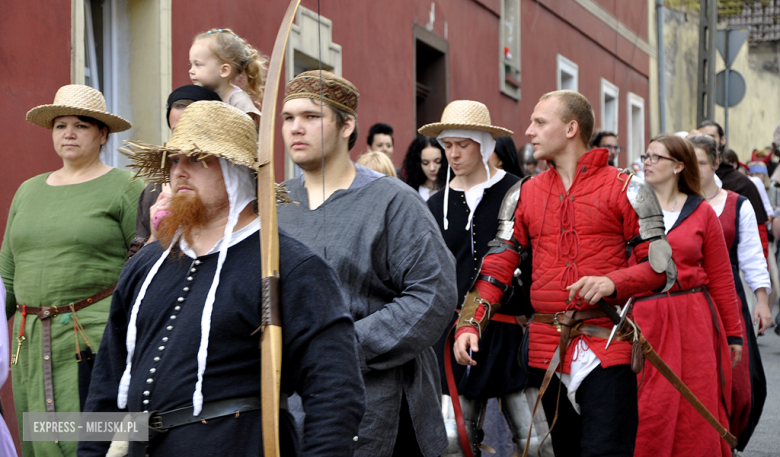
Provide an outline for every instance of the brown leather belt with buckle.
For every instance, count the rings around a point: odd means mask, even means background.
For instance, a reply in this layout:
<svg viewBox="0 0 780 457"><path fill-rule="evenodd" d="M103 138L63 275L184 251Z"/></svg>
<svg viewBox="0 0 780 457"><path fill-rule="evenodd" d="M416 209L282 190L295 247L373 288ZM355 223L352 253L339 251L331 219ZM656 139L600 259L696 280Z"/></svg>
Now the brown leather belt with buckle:
<svg viewBox="0 0 780 457"><path fill-rule="evenodd" d="M573 338L580 335L586 335L599 338L608 339L610 333L609 329L599 326L586 323L582 321L606 317L606 313L599 309L569 312L562 312L554 314L543 314L535 313L531 321L534 322L551 325L555 327L560 334L564 326L570 329L565 343L561 342L565 346L569 339ZM617 340L627 340L627 334L618 333L614 339Z"/></svg>
<svg viewBox="0 0 780 457"><path fill-rule="evenodd" d="M34 314L41 320L42 328L42 341L45 397L46 408L47 412L55 412L53 384L52 356L51 333L51 322L49 319L63 313L74 312L87 307L104 299L111 295L117 285L113 285L108 288L101 291L87 298L71 304L54 307L36 307L26 306L26 310L27 314ZM25 305L17 304L17 310L21 310Z"/></svg>
<svg viewBox="0 0 780 457"><path fill-rule="evenodd" d="M562 367L567 347L571 339L577 336L584 335L605 339L609 339L610 329L582 322L586 320L608 317L602 309L593 309L580 311L571 310L550 314L543 314L535 313L531 321L554 326L561 335L559 344L555 351L543 378L532 414L532 418L535 416L541 402L542 397L547 389L554 374L559 365ZM613 340L625 340L632 336L631 332L626 332L621 329ZM527 455L532 431L530 427L523 455ZM557 418L557 405L555 418ZM560 387L558 392L560 396Z"/></svg>

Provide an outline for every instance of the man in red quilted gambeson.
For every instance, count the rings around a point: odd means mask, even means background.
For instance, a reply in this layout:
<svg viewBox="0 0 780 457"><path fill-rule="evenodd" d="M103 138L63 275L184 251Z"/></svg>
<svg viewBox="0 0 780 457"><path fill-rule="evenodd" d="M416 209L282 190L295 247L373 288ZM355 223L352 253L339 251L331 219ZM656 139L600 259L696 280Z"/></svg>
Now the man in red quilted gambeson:
<svg viewBox="0 0 780 457"><path fill-rule="evenodd" d="M530 295L535 314L529 326L529 338L520 354L532 372L546 377L540 392L547 419L558 417L551 434L556 455L575 456L633 456L638 421L636 377L631 367L632 344L621 331L607 349L607 338L613 325L597 303L603 299L610 305L622 305L633 295L654 290L664 291L673 285L676 274L670 249L663 233L662 213L652 190L646 184L607 165L608 151L602 148L586 150L595 123L593 111L587 99L574 91L556 91L544 95L536 106L526 133L534 148L534 159L548 161L550 169L525 182L514 200L506 203L515 206L513 215L500 222L493 249L485 256L475 288L467 295L459 321L454 351L459 364L476 365L470 351L477 352L482 331L500 305L505 285L509 284L521 258L532 253L532 281ZM561 380L544 396L545 387L556 374Z"/></svg>

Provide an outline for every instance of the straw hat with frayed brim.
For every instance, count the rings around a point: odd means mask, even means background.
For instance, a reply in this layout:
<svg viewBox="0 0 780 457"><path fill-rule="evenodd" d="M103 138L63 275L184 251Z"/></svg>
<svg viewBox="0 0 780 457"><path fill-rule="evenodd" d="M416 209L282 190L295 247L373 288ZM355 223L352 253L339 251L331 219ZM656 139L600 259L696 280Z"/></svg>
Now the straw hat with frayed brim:
<svg viewBox="0 0 780 457"><path fill-rule="evenodd" d="M467 100L459 100L452 102L445 107L442 115L441 122L428 124L420 128L418 132L426 136L435 138L444 130L456 129L488 131L493 138L497 138L512 135L512 131L504 128L492 125L490 116L487 106L479 102Z"/></svg>
<svg viewBox="0 0 780 457"><path fill-rule="evenodd" d="M170 165L169 156L182 154L202 158L209 156L221 157L237 165L245 166L255 171L259 168L256 157L258 135L255 123L246 113L228 104L218 101L201 101L190 104L183 112L170 140L164 146L157 146L135 141L125 141L126 146L120 149L133 162L128 166L136 170L136 175L148 182L165 183L170 181Z"/></svg>
<svg viewBox="0 0 780 457"><path fill-rule="evenodd" d="M26 119L30 122L48 129L52 129L54 120L61 116L86 116L102 122L107 126L110 133L125 131L133 127L130 122L119 116L107 112L105 100L101 92L89 86L72 84L61 87L56 93L53 104L38 106L27 112Z"/></svg>

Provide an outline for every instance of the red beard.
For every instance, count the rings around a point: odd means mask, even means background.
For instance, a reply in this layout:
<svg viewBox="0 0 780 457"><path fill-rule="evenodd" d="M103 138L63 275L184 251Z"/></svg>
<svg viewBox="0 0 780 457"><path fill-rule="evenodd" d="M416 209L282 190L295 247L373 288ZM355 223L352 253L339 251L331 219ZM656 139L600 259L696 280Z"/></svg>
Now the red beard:
<svg viewBox="0 0 780 457"><path fill-rule="evenodd" d="M183 238L189 246L194 245L194 237L197 236L200 230L207 223L207 209L197 192L193 190L192 195L184 194L176 194L172 197L169 209L170 214L164 217L160 223L158 230L158 238L162 246L166 248L172 244L175 234L180 230Z"/></svg>

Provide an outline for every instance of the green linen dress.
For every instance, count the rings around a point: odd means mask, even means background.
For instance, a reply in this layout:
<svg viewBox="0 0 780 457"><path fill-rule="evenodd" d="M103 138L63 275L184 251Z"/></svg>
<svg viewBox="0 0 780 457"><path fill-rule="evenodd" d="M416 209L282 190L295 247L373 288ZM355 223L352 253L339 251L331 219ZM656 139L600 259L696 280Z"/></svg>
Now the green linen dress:
<svg viewBox="0 0 780 457"><path fill-rule="evenodd" d="M132 174L128 170L113 169L104 175L83 183L52 187L45 182L50 173L42 174L22 183L13 200L0 253L0 274L7 289L6 316L15 316L12 353L17 352L19 329L23 321L20 309L22 304L34 307L66 305L86 298L116 283L125 261L134 233L138 198L144 186L141 181L131 181ZM18 364L12 366L14 400L21 436L23 412L46 412L42 350L42 324L35 314L27 314L24 332L26 339L22 345ZM57 412L79 412L78 368L75 332L71 313L52 318L51 327L54 404ZM110 297L76 312L94 350L98 349L108 316L111 301ZM38 442L22 441L23 456L76 456L77 442ZM84 339L79 339L80 349L85 349Z"/></svg>

